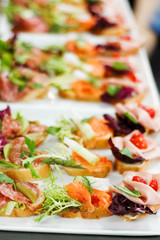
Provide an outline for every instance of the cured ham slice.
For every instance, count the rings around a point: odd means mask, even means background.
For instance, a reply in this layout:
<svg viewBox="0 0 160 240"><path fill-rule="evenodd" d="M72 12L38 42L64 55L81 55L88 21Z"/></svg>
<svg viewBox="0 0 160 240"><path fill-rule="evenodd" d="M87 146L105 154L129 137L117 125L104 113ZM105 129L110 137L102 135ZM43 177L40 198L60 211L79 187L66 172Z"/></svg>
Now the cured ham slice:
<svg viewBox="0 0 160 240"><path fill-rule="evenodd" d="M139 104L133 103L128 103L124 105L119 103L120 104L116 104L115 109L116 113L120 116L124 115L124 113L128 112L129 114L133 116L136 121L146 128L147 128L154 131L159 131L160 129L160 110L158 109L155 110L155 116L152 118L148 113L148 112L141 107L140 106Z"/></svg>
<svg viewBox="0 0 160 240"><path fill-rule="evenodd" d="M128 171L123 174L123 180L121 184L119 184L119 186L126 187L130 190L135 190L140 192L141 196L142 197L133 197L129 195L118 189L112 185L109 188L109 190L123 195L133 202L142 205L147 205L147 206L151 205L155 205L160 204L160 175L158 174L152 174L145 172L138 173L136 172ZM158 184L158 190L156 191L151 187L149 185L151 181L153 178L157 180ZM143 178L145 180L146 184L142 183L143 182L132 181L132 180L134 176L138 176Z"/></svg>
<svg viewBox="0 0 160 240"><path fill-rule="evenodd" d="M134 131L128 135L124 137L116 137L112 138L112 141L115 146L116 147L120 150L125 149L123 148L128 148L133 156L133 154L140 156L145 159L148 160L160 159L160 146L158 146L154 139L147 137L145 137L145 139L147 142L147 148L145 149L140 149L133 144L130 140L133 135L140 132L137 130Z"/></svg>

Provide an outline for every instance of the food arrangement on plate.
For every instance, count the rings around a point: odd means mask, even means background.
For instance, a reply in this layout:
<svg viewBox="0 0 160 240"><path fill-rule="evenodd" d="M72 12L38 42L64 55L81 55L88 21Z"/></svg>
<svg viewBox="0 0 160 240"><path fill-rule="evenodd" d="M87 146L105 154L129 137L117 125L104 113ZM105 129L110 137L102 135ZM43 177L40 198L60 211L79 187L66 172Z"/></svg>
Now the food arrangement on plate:
<svg viewBox="0 0 160 240"><path fill-rule="evenodd" d="M118 5L116 0L58 0L54 1L46 0L10 0L3 10L11 24L13 33L8 40L0 39L0 100L6 102L12 102L12 106L0 110L0 216L15 217L28 217L36 214L34 219L36 223L47 221L47 217L55 215L63 221L62 217L67 218L98 219L103 218L112 219L120 217L126 221L138 220L148 215L156 214L160 206L160 175L158 167L155 174L150 173L151 165L156 166L160 159L160 145L157 139L160 129L160 111L159 107L148 106L141 102L148 97L148 92L152 91L147 84L142 72L141 58L136 56L145 42L139 38L135 38L132 32L134 25ZM15 102L28 101L30 107L34 99L39 98L44 99L52 88L57 89L57 95L61 98L83 101L85 110L85 102L95 102L92 116L87 108L88 114L81 114L77 112L78 106L71 113L65 114L65 106L58 119L54 108L48 109L47 118L53 119L53 124L42 124L43 120L37 116L36 120L29 121L30 115L26 117L19 111L14 112L10 109L18 109ZM25 36L27 31L33 39L36 33L63 33L64 43L58 41L42 47L32 41L21 40L21 34ZM101 101L113 105L111 115L106 107L103 112L99 117L97 102ZM85 32L96 35L104 40L95 42L81 34ZM73 37L66 34L74 31L77 35ZM39 105L39 109L45 114L43 107ZM21 110L25 110L26 105L22 105ZM62 174L63 180L59 182ZM36 113L36 108L32 106Z"/></svg>
<svg viewBox="0 0 160 240"><path fill-rule="evenodd" d="M0 44L1 60L1 66L0 79L1 87L0 98L4 101L12 102L21 101L26 101L38 98L43 98L49 90L50 86L57 88L61 97L71 99L83 101L89 101L93 102L97 101L101 101L109 103L124 102L134 101L138 103L142 101L147 91L147 87L145 83L141 78L139 73L137 59L133 56L122 56L113 54L112 56L104 57L100 54L92 57L86 55L85 52L81 55L77 54L78 51L72 51L68 50L68 44L74 48L75 41L81 49L86 48L86 42L82 39L78 39L74 41L69 41L62 45L52 45L45 49L40 49L24 42L18 39L16 35L13 38L5 42L1 40Z"/></svg>

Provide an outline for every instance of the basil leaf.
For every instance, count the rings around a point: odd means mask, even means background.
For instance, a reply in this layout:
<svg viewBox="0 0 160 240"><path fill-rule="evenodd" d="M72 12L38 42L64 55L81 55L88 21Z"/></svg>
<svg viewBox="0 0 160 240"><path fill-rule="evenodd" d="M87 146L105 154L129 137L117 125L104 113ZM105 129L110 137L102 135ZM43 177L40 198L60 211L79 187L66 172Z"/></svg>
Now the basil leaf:
<svg viewBox="0 0 160 240"><path fill-rule="evenodd" d="M123 149L119 152L123 155L127 156L132 159L133 159L132 155L129 149L127 148L125 148Z"/></svg>
<svg viewBox="0 0 160 240"><path fill-rule="evenodd" d="M119 186L114 185L114 187L121 191L122 191L128 195L134 197L139 197L137 198L141 197L141 195L139 191L135 190L130 190L125 187Z"/></svg>
<svg viewBox="0 0 160 240"><path fill-rule="evenodd" d="M131 121L135 124L138 124L138 121L127 112L125 112L124 115L125 116Z"/></svg>
<svg viewBox="0 0 160 240"><path fill-rule="evenodd" d="M126 64L116 61L118 62L114 62L114 64L112 66L113 69L120 71L127 71L128 70L128 66Z"/></svg>
<svg viewBox="0 0 160 240"><path fill-rule="evenodd" d="M107 92L110 96L114 96L121 90L121 86L109 85L107 87Z"/></svg>

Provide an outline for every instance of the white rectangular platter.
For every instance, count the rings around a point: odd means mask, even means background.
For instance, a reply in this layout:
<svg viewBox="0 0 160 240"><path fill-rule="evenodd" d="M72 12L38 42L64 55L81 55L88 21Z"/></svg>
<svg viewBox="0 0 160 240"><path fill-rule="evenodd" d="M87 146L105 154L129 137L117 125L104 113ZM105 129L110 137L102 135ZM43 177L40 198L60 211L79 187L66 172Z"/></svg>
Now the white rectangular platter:
<svg viewBox="0 0 160 240"><path fill-rule="evenodd" d="M142 236L156 235L160 235L160 231L159 227L160 221L160 212L155 215L151 215L146 217L146 218L131 222L126 222L118 216L112 216L104 218L97 220L89 220L77 218L73 219L68 219L57 216L52 217L48 217L40 222L41 223L37 223L32 219L35 217L21 218L16 218L0 217L0 230L17 231L39 232L54 233L86 234L103 235L124 235L131 236L135 235ZM30 120L34 120L39 119L43 123L48 125L52 124L61 116L62 112L55 110L51 110L45 109L43 112L41 109L37 109L35 113L35 107L31 106L29 107L25 107L23 110L24 115L28 117ZM54 173L58 178L57 183L61 185L65 185L73 181L73 177L68 176L62 169L63 176L59 175L54 168ZM54 146L58 140L57 137L49 136L43 144L38 148L45 149ZM109 175L108 179L114 184L118 184L121 180L121 176L116 172L114 172ZM156 173L160 172L160 161L153 161L150 167L149 172ZM97 153L106 156L113 161L110 150L98 150ZM81 112L82 116L87 117L95 115L100 116L102 115L94 112L87 113L86 111ZM158 141L160 145L160 137L156 136L157 141ZM11 109L17 111L18 107L16 106ZM110 114L113 114L113 111L106 111Z"/></svg>
<svg viewBox="0 0 160 240"><path fill-rule="evenodd" d="M117 216L113 216L96 220L89 220L77 218L75 219L65 219L55 215L53 220L50 216L39 223L34 222L33 217L23 218L8 218L0 217L0 230L15 231L35 232L58 233L83 234L106 235L141 236L160 235L160 212L155 215L149 216L143 219L131 222L126 222ZM78 102L59 98L55 90L51 90L46 98L42 100L37 100L21 103L11 103L10 105L13 110L20 110L31 120L38 120L45 124L50 125L62 114L76 108L84 117L94 116L92 115L101 116L103 113L114 114L113 106L103 103L98 103ZM141 66L141 73L148 86L148 92L144 101L145 104L151 105L159 105L159 97L145 51L142 49L138 55ZM56 41L66 41L67 39L74 38L75 34L60 35L50 34L39 35L37 34L20 34L20 38L28 42L42 46L52 44ZM10 27L4 16L0 17L0 32L3 39L10 37ZM57 183L63 185L72 182L73 178L68 176L64 171L63 173L63 177L59 176L58 177ZM128 16L131 20L133 17L131 12L127 4L127 1L117 0L124 11ZM41 149L53 146L58 140L54 137L49 137L41 147ZM110 174L109 178L112 183L118 183L121 181L121 177L116 171ZM160 162L152 162L149 171L156 173L160 172ZM100 154L108 156L111 160L111 154L109 150L95 151ZM93 36L84 33L84 37L97 41ZM5 108L7 104L3 102L0 102L0 109ZM136 31L132 33L136 35ZM160 137L158 141L160 145ZM55 175L58 174L54 171Z"/></svg>

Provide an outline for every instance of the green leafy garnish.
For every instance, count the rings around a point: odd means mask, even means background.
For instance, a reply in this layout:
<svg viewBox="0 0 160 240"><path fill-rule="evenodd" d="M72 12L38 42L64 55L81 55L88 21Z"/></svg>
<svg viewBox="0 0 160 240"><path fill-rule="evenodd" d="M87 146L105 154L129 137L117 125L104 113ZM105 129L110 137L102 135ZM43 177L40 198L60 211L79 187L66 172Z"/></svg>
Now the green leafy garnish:
<svg viewBox="0 0 160 240"><path fill-rule="evenodd" d="M93 117L89 117L91 118L85 118L81 120L81 123L87 123L91 121Z"/></svg>
<svg viewBox="0 0 160 240"><path fill-rule="evenodd" d="M28 152L30 157L34 156L35 146L34 140L33 142L30 138L29 138L25 136L24 139L25 137L25 141L30 151L31 152Z"/></svg>
<svg viewBox="0 0 160 240"><path fill-rule="evenodd" d="M75 181L82 182L87 188L91 195L93 194L93 192L91 184L88 178L86 177L88 176L76 176L73 181Z"/></svg>
<svg viewBox="0 0 160 240"><path fill-rule="evenodd" d="M120 186L114 185L114 187L121 191L122 191L128 195L134 197L139 197L137 198L141 197L141 195L139 191L135 190L129 190L128 188Z"/></svg>
<svg viewBox="0 0 160 240"><path fill-rule="evenodd" d="M11 53L7 52L3 52L5 53L2 53L1 58L1 72L8 71L12 70L11 69L12 63L12 57Z"/></svg>
<svg viewBox="0 0 160 240"><path fill-rule="evenodd" d="M5 174L0 172L0 183L2 183L11 184L9 183L13 184L14 188L16 189L15 181L9 177Z"/></svg>
<svg viewBox="0 0 160 240"><path fill-rule="evenodd" d="M13 163L1 160L0 161L0 168L3 169L7 169L5 168L9 169L8 168L18 169L21 167Z"/></svg>
<svg viewBox="0 0 160 240"><path fill-rule="evenodd" d="M63 115L62 118L58 121L56 122L55 126L48 127L47 132L48 133L52 135L54 135L58 137L62 142L64 138L65 137L66 137L74 139L78 139L80 138L73 133L77 130L77 129L73 121L72 120L72 119L64 117Z"/></svg>
<svg viewBox="0 0 160 240"><path fill-rule="evenodd" d="M33 83L33 87L36 89L40 89L43 88L43 85L38 83Z"/></svg>
<svg viewBox="0 0 160 240"><path fill-rule="evenodd" d="M123 71L127 71L128 70L128 66L126 64L116 61L118 62L114 62L114 65L113 63L112 68L116 69L114 70Z"/></svg>
<svg viewBox="0 0 160 240"><path fill-rule="evenodd" d="M138 124L138 121L131 115L127 112L125 112L124 115L125 116L131 121L135 124Z"/></svg>
<svg viewBox="0 0 160 240"><path fill-rule="evenodd" d="M23 88L26 87L28 80L29 79L25 76L21 76L19 70L16 69L12 71L9 75L9 80L16 85Z"/></svg>
<svg viewBox="0 0 160 240"><path fill-rule="evenodd" d="M107 93L111 96L113 97L114 96L120 91L122 87L120 86L112 85L108 85L107 88Z"/></svg>
<svg viewBox="0 0 160 240"><path fill-rule="evenodd" d="M96 87L100 87L101 86L101 82L100 82L99 78L92 75L89 75L87 81L92 84L92 85Z"/></svg>
<svg viewBox="0 0 160 240"><path fill-rule="evenodd" d="M31 54L25 53L20 54L22 55L16 54L14 54L14 58L16 61L17 62L22 64L27 63L25 62L29 59L30 55Z"/></svg>
<svg viewBox="0 0 160 240"><path fill-rule="evenodd" d="M4 41L0 39L0 51L1 55L3 52L10 51L12 49L11 45Z"/></svg>
<svg viewBox="0 0 160 240"><path fill-rule="evenodd" d="M81 207L81 203L78 201L72 198L68 195L68 190L56 184L55 183L56 178L54 176L49 178L51 179L44 182L45 201L42 206L42 210L41 208L39 211L43 210L43 213L37 212L40 215L33 219L37 222L40 222L43 218L50 215L54 215L62 212L63 211L70 209L78 209Z"/></svg>
<svg viewBox="0 0 160 240"><path fill-rule="evenodd" d="M127 148L125 148L120 151L121 154L126 156L132 159L133 159L132 155L129 149Z"/></svg>

